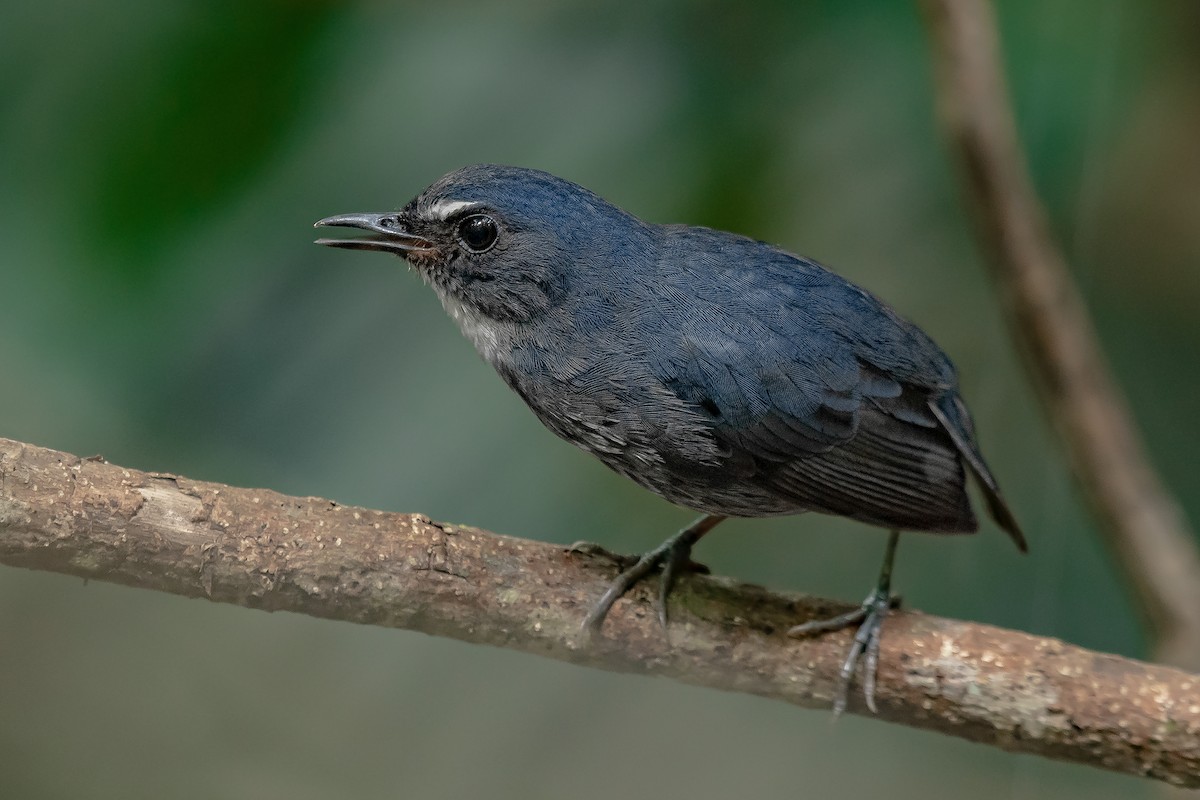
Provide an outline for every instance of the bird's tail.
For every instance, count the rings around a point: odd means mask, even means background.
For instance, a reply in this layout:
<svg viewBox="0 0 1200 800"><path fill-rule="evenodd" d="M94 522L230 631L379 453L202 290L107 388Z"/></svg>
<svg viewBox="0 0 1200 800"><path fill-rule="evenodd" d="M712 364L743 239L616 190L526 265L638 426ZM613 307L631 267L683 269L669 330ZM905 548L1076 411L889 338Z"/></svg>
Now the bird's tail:
<svg viewBox="0 0 1200 800"><path fill-rule="evenodd" d="M1028 552L1028 545L1020 526L1004 498L996 480L986 464L975 442L973 426L969 413L956 393L948 393L930 401L929 408L949 435L968 466L977 483L983 491L990 515L997 524L1008 533L1021 552Z"/></svg>

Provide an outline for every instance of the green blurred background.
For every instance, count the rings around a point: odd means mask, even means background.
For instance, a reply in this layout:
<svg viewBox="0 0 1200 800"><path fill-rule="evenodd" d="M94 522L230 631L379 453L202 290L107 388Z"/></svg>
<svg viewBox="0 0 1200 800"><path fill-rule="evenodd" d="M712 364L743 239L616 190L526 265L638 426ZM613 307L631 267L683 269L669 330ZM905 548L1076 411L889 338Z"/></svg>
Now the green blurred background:
<svg viewBox="0 0 1200 800"><path fill-rule="evenodd" d="M0 435L140 468L408 512L556 542L590 539L626 552L648 548L690 518L546 433L463 340L429 291L394 259L315 248L311 222L332 213L397 207L445 171L476 161L540 167L584 184L648 220L705 223L764 238L823 261L874 290L928 329L956 359L990 459L1030 534L1033 553L1024 559L990 525L976 538L907 537L896 580L911 607L1065 638L1091 648L1144 657L1148 647L1118 574L1100 545L1002 326L933 119L928 52L917 10L907 3L847 2L426 4L15 0L0 12ZM0 572L0 795L6 798L653 797L1150 798L1149 784L895 727L649 679L609 674L408 633L259 612L4 567ZM1035 175L1158 465L1198 521L1200 350L1200 6L1190 0L1012 0L999 10L1016 104ZM884 540L875 530L814 517L729 523L697 552L717 573L857 601L872 583Z"/></svg>

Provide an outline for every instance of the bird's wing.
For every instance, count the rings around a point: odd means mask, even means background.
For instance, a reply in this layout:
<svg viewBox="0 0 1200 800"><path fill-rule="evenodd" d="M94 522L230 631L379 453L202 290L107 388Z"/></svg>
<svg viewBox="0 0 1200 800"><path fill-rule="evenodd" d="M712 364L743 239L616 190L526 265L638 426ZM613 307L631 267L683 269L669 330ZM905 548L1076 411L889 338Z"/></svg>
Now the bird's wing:
<svg viewBox="0 0 1200 800"><path fill-rule="evenodd" d="M754 345L732 353L726 344L716 354L701 341L688 342L689 359L668 383L685 402L711 419L713 435L728 448L751 457L756 465L755 480L804 507L894 528L951 531L975 530L976 524L964 488L964 475L957 446L928 407L929 390L901 383L853 357L841 362L834 347L824 347L819 362L796 350L782 351L783 343L764 334Z"/></svg>
<svg viewBox="0 0 1200 800"><path fill-rule="evenodd" d="M931 401L955 391L953 366L927 336L868 293L808 262L798 262L806 270L772 281L759 272L724 271L722 293L705 296L703 282L688 304L689 316L664 320L660 336L670 337L669 345L654 350L671 355L651 365L655 374L692 408L710 417L713 435L728 446L752 457L758 469L754 479L805 507L895 528L949 531L971 531L977 527L965 491L960 448L931 407ZM715 296L729 298L723 306L707 299Z"/></svg>
<svg viewBox="0 0 1200 800"><path fill-rule="evenodd" d="M900 398L871 400L860 407L858 428L855 437L821 456L796 459L774 470L764 470L763 481L812 510L833 513L894 529L958 532L975 531L977 524L964 489L964 473L957 446L931 414L921 411L924 393L906 386Z"/></svg>

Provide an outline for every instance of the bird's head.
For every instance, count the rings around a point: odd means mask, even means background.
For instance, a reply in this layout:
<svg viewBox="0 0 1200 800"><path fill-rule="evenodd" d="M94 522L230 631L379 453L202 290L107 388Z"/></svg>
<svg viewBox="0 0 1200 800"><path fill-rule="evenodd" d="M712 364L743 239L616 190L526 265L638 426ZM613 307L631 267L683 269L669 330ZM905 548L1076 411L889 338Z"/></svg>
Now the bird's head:
<svg viewBox="0 0 1200 800"><path fill-rule="evenodd" d="M341 214L318 221L315 225L351 227L368 232L364 237L317 239L317 243L336 247L390 252L407 259L442 296L444 303L464 306L471 314L502 322L525 322L563 301L576 270L602 270L637 231L646 228L639 221L580 186L536 170L494 165L474 165L452 172L438 180L398 212Z"/></svg>

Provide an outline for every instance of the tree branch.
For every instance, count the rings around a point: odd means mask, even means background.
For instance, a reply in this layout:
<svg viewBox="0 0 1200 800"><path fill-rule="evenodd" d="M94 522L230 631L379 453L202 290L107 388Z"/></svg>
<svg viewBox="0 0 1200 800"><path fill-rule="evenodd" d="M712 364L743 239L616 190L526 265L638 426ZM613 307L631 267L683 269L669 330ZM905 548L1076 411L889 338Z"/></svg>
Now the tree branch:
<svg viewBox="0 0 1200 800"><path fill-rule="evenodd" d="M1200 670L1200 551L1182 513L1154 471L1125 402L1111 377L1085 306L1062 255L1050 233L1019 143L1000 63L994 15L987 0L921 0L933 44L940 117L945 134L963 167L961 174L1014 337L1021 343L1048 414L1058 429L1073 467L1118 566L1124 571L1155 640L1157 657L1166 662Z"/></svg>
<svg viewBox="0 0 1200 800"><path fill-rule="evenodd" d="M580 641L579 624L617 569L610 558L570 554L557 545L510 538L412 515L351 508L317 498L299 498L133 470L0 438L0 562L256 608L408 629L521 651L604 669L668 677L698 685L764 696L806 707L829 708L850 633L797 641L784 635L790 625L838 610L838 604L817 598L779 594L715 577L683 576L676 593L670 644L659 630L647 588L616 604L598 640ZM896 612L885 629L877 695L881 718L997 746L1159 779L1180 785L1200 786L1200 676L1077 648L1055 640L911 612ZM856 694L849 710L865 713Z"/></svg>

